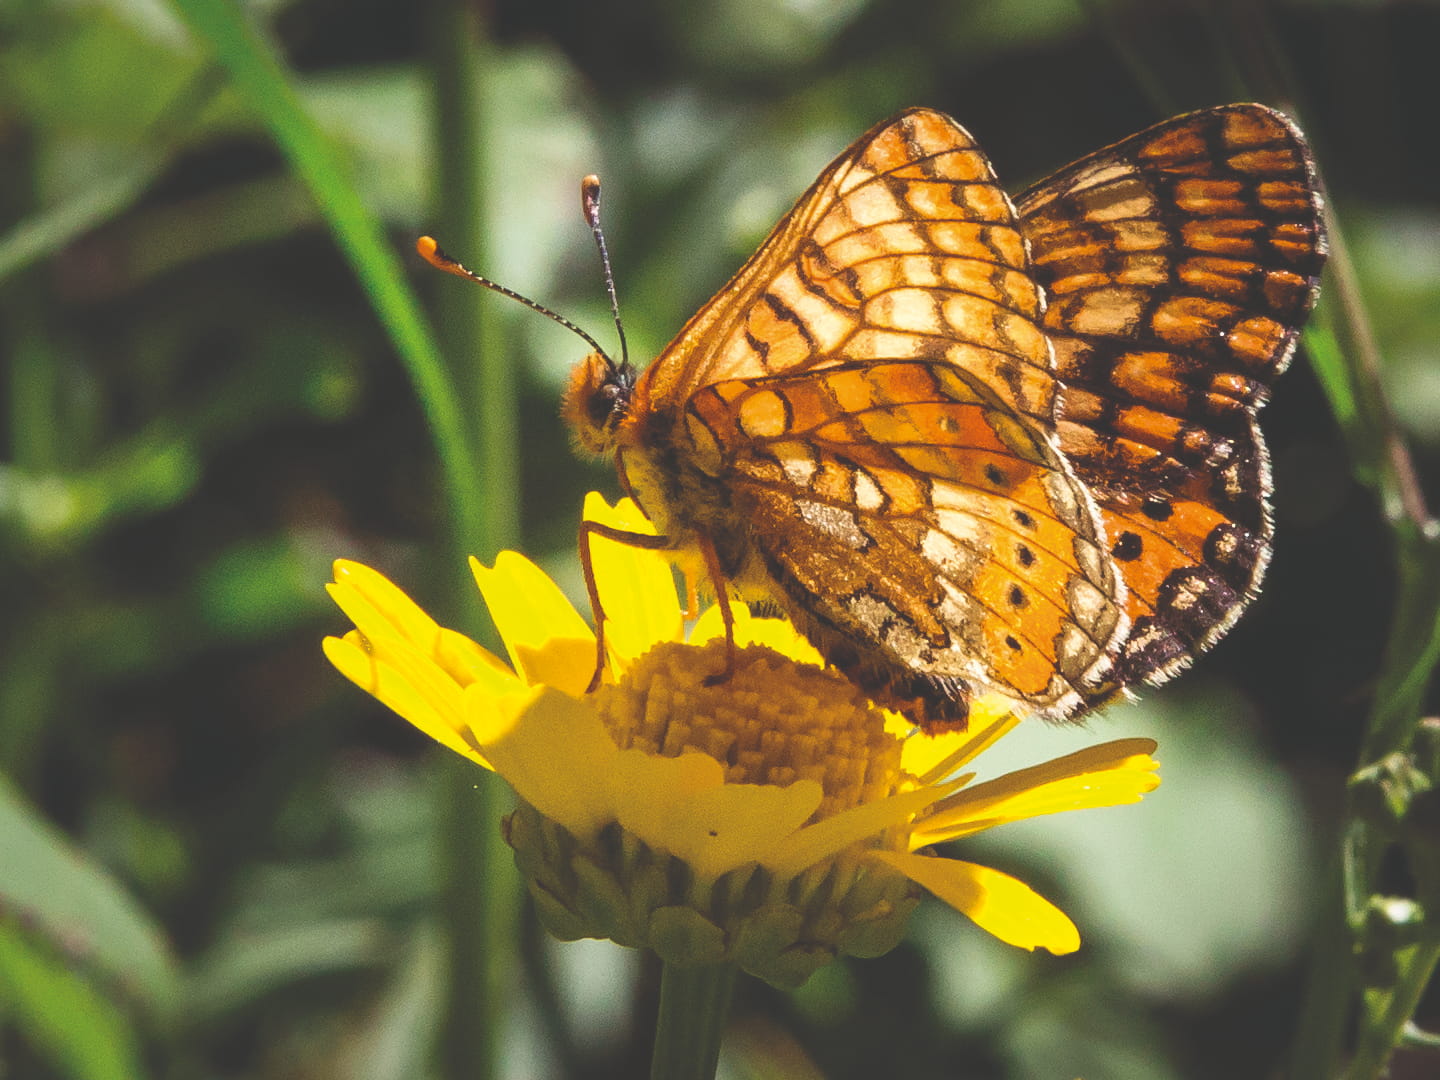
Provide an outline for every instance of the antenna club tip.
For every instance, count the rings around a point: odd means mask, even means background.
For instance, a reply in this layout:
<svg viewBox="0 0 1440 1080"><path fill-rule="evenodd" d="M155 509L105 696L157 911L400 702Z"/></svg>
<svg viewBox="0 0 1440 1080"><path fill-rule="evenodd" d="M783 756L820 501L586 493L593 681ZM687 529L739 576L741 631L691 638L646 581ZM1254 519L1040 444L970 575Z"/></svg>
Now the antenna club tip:
<svg viewBox="0 0 1440 1080"><path fill-rule="evenodd" d="M440 248L434 238L425 235L418 238L415 244L415 250L420 257L435 268L460 276L468 276L467 272L451 257Z"/></svg>
<svg viewBox="0 0 1440 1080"><path fill-rule="evenodd" d="M598 217L598 211L601 194L601 187L599 177L593 173L582 178L581 185L582 209L587 222L594 223Z"/></svg>

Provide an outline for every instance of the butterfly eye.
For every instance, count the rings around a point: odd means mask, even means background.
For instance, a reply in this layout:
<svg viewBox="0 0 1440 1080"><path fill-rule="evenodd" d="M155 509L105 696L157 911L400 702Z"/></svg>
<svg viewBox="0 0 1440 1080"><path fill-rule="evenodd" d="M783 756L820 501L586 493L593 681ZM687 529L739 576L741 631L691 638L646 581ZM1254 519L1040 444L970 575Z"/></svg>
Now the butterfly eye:
<svg viewBox="0 0 1440 1080"><path fill-rule="evenodd" d="M615 428L627 409L633 377L627 368L617 366L601 352L592 352L579 363L572 372L562 399L561 414L571 431L577 446L586 453L602 455L613 450L615 443Z"/></svg>
<svg viewBox="0 0 1440 1080"><path fill-rule="evenodd" d="M624 388L614 381L607 381L591 396L587 407L591 421L598 427L608 427L617 421L623 410L625 395Z"/></svg>

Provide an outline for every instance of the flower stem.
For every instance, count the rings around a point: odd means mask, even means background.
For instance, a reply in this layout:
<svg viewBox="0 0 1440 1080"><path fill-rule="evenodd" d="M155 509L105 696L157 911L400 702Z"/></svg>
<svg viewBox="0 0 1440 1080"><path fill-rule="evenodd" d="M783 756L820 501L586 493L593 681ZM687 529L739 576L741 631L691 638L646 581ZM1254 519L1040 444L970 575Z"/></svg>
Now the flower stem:
<svg viewBox="0 0 1440 1080"><path fill-rule="evenodd" d="M514 975L513 948L515 877L508 853L494 850L503 846L497 825L508 794L496 776L481 774L469 760L450 754L442 760L438 802L443 824L440 831L441 897L446 926L449 990L439 1049L442 1076L449 1080L489 1080L497 1074L501 1030L507 1004L506 985Z"/></svg>
<svg viewBox="0 0 1440 1080"><path fill-rule="evenodd" d="M663 968L655 1043L650 1076L652 1080L714 1080L721 1040L727 1021L737 970L732 964L685 967L667 964Z"/></svg>

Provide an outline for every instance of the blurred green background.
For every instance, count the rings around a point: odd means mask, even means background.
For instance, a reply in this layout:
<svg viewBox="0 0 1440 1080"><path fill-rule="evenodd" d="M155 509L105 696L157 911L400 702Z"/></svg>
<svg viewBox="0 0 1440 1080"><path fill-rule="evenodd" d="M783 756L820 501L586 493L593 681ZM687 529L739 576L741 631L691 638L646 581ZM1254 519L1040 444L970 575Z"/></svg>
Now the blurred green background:
<svg viewBox="0 0 1440 1080"><path fill-rule="evenodd" d="M340 678L320 656L319 637L345 628L322 591L333 557L365 560L482 640L489 630L455 588L461 569L435 447L405 369L308 190L211 52L163 0L6 0L0 9L0 734L0 1076L22 1078L458 1078L437 1053L451 963L439 900L442 846L457 824L438 749ZM492 500L492 527L580 593L573 548L582 491L617 489L607 468L576 464L555 413L562 380L585 346L533 313L426 269L409 251L427 230L470 266L568 315L608 344L613 337L596 257L578 213L578 178L597 171L632 355L649 359L746 256L824 164L874 121L913 103L945 109L975 133L1012 190L1170 113L1257 98L1299 108L1348 239L1385 358L1384 378L1424 477L1440 475L1439 4L1309 0L1273 4L1074 0L743 0L481 4L462 12L439 0L269 0L244 7L285 56L301 101L418 290L456 320L478 311L508 399L476 381L474 356L448 355L477 442L510 421L518 434L518 513ZM937 902L924 907L906 944L882 960L835 964L794 994L742 979L721 1074L731 1077L1255 1078L1277 1075L1295 1026L1310 922L1323 896L1344 776L1352 766L1394 591L1390 542L1302 352L1263 416L1275 466L1276 553L1264 594L1226 640L1175 684L1075 728L1025 730L997 755L1019 765L1105 737L1155 735L1165 783L1144 805L1012 826L964 849L1033 883L1075 917L1087 944L1064 960L1000 946ZM554 944L520 911L504 959L497 1076L598 1078L644 1075L657 977L648 960L604 943ZM479 202L459 235L437 190L438 164L457 143L437 136L435 76L456 76L453 27L475 15ZM494 828L476 795L473 829Z"/></svg>

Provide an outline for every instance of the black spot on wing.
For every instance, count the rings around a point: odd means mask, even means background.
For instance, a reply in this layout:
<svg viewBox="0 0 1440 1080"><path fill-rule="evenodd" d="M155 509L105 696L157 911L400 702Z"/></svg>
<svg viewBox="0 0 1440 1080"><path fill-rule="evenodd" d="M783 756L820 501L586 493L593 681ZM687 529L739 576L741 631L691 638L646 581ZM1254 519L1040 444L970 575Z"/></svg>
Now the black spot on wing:
<svg viewBox="0 0 1440 1080"><path fill-rule="evenodd" d="M1111 555L1118 560L1128 562L1139 558L1143 551L1144 546L1142 538L1136 533L1128 530L1121 533L1112 547Z"/></svg>
<svg viewBox="0 0 1440 1080"><path fill-rule="evenodd" d="M1145 500L1141 508L1143 513L1153 520L1162 522L1168 520L1173 514L1173 505L1169 500L1157 497L1152 497Z"/></svg>

